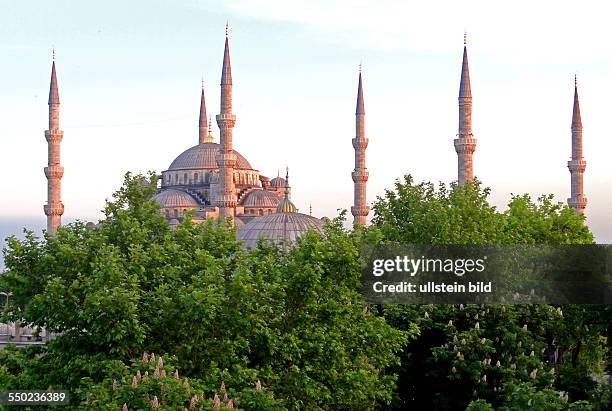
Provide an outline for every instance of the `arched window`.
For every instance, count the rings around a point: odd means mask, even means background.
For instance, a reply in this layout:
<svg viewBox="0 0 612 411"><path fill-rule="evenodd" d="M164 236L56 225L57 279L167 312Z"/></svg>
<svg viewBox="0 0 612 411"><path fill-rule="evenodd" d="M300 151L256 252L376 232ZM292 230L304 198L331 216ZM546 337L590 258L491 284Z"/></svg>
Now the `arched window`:
<svg viewBox="0 0 612 411"><path fill-rule="evenodd" d="M198 183L198 177L199 177L197 172L195 173L194 174L194 183Z"/></svg>
<svg viewBox="0 0 612 411"><path fill-rule="evenodd" d="M186 184L188 183L188 174L186 173L184 173L184 179L183 183Z"/></svg>

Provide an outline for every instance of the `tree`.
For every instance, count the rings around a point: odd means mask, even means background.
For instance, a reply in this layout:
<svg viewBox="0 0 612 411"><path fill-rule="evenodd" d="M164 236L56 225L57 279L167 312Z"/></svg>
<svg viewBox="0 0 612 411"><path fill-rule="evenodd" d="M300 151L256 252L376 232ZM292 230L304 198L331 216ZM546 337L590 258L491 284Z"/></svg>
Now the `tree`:
<svg viewBox="0 0 612 411"><path fill-rule="evenodd" d="M191 411L198 410L240 409L274 411L286 409L281 401L277 400L257 381L253 387L240 391L233 390L221 382L215 387L210 387L196 378L182 377L175 366L176 358L150 355L145 352L140 359L132 360L131 365L120 367L100 383L94 383L88 379L82 385L84 401L79 408L85 410L141 410L148 409L172 411L186 409Z"/></svg>
<svg viewBox="0 0 612 411"><path fill-rule="evenodd" d="M574 306L554 307L547 305L470 305L464 306L424 305L384 306L382 312L387 321L402 330L416 324L420 331L419 337L408 344L402 354L396 403L397 408L420 408L431 407L441 410L464 409L472 400L483 398L497 408L507 402L507 396L520 384L528 384L535 390L558 389L568 391L574 400L589 398L595 385L589 374L601 369L604 362L610 318L609 306L596 306L587 308ZM594 240L582 217L563 205L553 203L552 196L542 196L535 203L527 196L513 196L506 211L501 212L488 203L489 189L484 189L478 181L463 186L425 183L415 184L409 175L396 182L393 190L387 190L374 205L373 227L382 233L384 243L425 244L589 244ZM550 363L550 354L557 351L559 364Z"/></svg>
<svg viewBox="0 0 612 411"><path fill-rule="evenodd" d="M362 235L343 230L341 219L327 224L324 236L308 232L294 248L284 250L263 242L253 253L244 251L230 228L213 221L195 224L189 218L171 230L151 197L155 190L156 178L127 175L123 186L104 207L105 218L93 229L79 222L59 228L57 234L39 239L29 232L22 241L10 237L5 251L7 271L0 279L0 287L13 293L9 308L3 312L4 319L16 320L54 332L56 337L36 353L27 352L21 368L3 362L6 378L19 378L23 389L64 388L71 391L73 402L86 402L85 388L124 377L131 360L147 350L176 357L176 369L209 390L223 381L243 394L259 380L289 409L372 409L376 404L390 401L397 377L386 370L399 362L397 355L411 334L389 326L383 318L373 315L359 294L360 264L358 258Z"/></svg>

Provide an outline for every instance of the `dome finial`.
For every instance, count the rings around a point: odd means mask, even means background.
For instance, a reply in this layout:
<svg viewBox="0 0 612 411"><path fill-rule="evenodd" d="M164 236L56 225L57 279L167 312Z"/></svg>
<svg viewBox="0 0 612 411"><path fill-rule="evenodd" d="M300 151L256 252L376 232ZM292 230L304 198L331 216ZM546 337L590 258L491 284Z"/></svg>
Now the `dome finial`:
<svg viewBox="0 0 612 411"><path fill-rule="evenodd" d="M467 31L464 30L464 34L463 38L464 42L464 47L467 46Z"/></svg>
<svg viewBox="0 0 612 411"><path fill-rule="evenodd" d="M52 61L55 62L56 54L55 48L53 46L52 48Z"/></svg>
<svg viewBox="0 0 612 411"><path fill-rule="evenodd" d="M202 75L201 80L201 88L203 91L204 87L204 80Z"/></svg>
<svg viewBox="0 0 612 411"><path fill-rule="evenodd" d="M285 182L284 197L277 206L276 213L294 213L298 211L294 204L290 200L290 196L289 192L290 188L289 184L289 180L288 165L286 168L286 177Z"/></svg>
<svg viewBox="0 0 612 411"><path fill-rule="evenodd" d="M204 143L214 143L214 138L212 134L212 124L211 117L209 114L208 119L208 127L207 134L204 140Z"/></svg>
<svg viewBox="0 0 612 411"><path fill-rule="evenodd" d="M289 181L288 164L286 167L286 177L285 181L286 181L285 185L285 189L284 194L285 192L285 198L288 199L289 199Z"/></svg>
<svg viewBox="0 0 612 411"><path fill-rule="evenodd" d="M574 75L575 87L577 87L577 72L575 72Z"/></svg>
<svg viewBox="0 0 612 411"><path fill-rule="evenodd" d="M312 216L312 203L310 203L309 208L309 215Z"/></svg>
<svg viewBox="0 0 612 411"><path fill-rule="evenodd" d="M362 61L360 61L358 70L359 70L360 75L362 71Z"/></svg>
<svg viewBox="0 0 612 411"><path fill-rule="evenodd" d="M226 38L228 37L228 33L229 27L228 21L226 21L225 32Z"/></svg>

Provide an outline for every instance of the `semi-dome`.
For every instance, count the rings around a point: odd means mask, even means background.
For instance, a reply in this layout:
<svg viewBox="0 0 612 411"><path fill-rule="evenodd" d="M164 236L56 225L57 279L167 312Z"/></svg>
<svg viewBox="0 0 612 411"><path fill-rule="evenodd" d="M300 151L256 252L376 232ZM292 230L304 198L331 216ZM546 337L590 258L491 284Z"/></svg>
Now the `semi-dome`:
<svg viewBox="0 0 612 411"><path fill-rule="evenodd" d="M162 207L166 208L199 207L199 203L190 195L184 191L173 189L164 189L154 196L153 199L159 203Z"/></svg>
<svg viewBox="0 0 612 411"><path fill-rule="evenodd" d="M197 170L206 169L218 169L216 158L216 155L220 146L218 143L205 143L203 144L199 144L188 149L179 155L171 164L168 170L184 170L193 169ZM245 157L235 150L234 150L237 160L235 168L238 169L243 169L252 170L252 167Z"/></svg>
<svg viewBox="0 0 612 411"><path fill-rule="evenodd" d="M241 204L245 207L270 208L275 208L279 202L279 197L275 194L269 191L260 189L258 190L254 190L250 192L242 199Z"/></svg>
<svg viewBox="0 0 612 411"><path fill-rule="evenodd" d="M289 245L295 242L298 238L309 230L313 230L319 233L323 234L323 225L321 220L311 216L299 213L292 212L290 213L275 213L255 218L237 230L237 239L243 242L246 247L256 247L257 241L261 238L266 238L277 244L285 243Z"/></svg>

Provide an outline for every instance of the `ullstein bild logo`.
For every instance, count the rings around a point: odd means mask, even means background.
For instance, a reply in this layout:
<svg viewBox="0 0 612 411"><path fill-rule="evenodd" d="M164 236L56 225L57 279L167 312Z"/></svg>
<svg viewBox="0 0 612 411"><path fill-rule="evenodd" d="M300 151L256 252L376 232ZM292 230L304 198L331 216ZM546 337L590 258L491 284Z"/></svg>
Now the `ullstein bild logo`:
<svg viewBox="0 0 612 411"><path fill-rule="evenodd" d="M410 246L377 246L365 247L363 251L362 291L366 302L378 304L389 303L409 304L436 303L553 303L607 304L612 302L611 284L612 248L606 245L521 245L473 246L461 245Z"/></svg>

